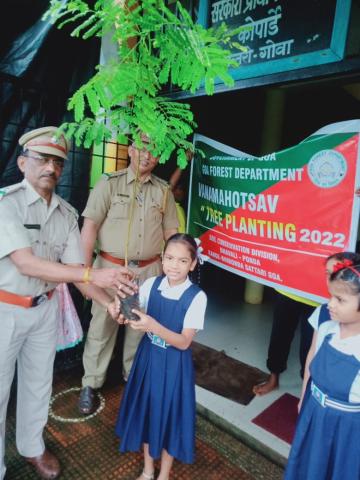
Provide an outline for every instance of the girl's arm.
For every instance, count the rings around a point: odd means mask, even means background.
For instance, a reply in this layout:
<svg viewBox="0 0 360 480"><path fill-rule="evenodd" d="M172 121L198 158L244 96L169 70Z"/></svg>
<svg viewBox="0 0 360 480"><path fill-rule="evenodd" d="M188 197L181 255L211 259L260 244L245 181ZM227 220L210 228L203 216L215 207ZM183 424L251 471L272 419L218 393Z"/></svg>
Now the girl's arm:
<svg viewBox="0 0 360 480"><path fill-rule="evenodd" d="M124 322L127 323L135 330L139 330L145 332L150 332L162 338L168 344L181 350L186 350L191 344L197 330L190 328L184 328L181 333L176 333L170 330L163 326L152 317L138 310L134 309L133 308L133 312L140 316L140 320L135 321L131 321L127 320Z"/></svg>
<svg viewBox="0 0 360 480"><path fill-rule="evenodd" d="M316 351L317 333L318 332L314 331L312 341L312 343L307 356L305 366L304 375L301 394L299 403L298 404L298 412L300 412L307 385L308 382L310 377L309 366L314 356Z"/></svg>

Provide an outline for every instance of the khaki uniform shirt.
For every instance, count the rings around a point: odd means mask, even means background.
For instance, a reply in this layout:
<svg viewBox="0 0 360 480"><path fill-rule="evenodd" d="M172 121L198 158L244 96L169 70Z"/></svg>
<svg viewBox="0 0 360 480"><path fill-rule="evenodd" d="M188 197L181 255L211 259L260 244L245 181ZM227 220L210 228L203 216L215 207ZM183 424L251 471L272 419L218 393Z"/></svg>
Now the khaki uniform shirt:
<svg viewBox="0 0 360 480"><path fill-rule="evenodd" d="M83 216L89 218L100 226L98 233L98 248L116 257L124 259L126 254L126 243L128 235L129 222L132 213L132 217L128 246L128 260L145 260L161 253L164 240L164 230L178 229L178 222L174 197L168 189L168 183L151 174L143 183L137 183L136 200L131 214L131 207L135 182L135 174L129 166L128 168L101 178L90 194Z"/></svg>
<svg viewBox="0 0 360 480"><path fill-rule="evenodd" d="M24 178L23 182L1 189L0 193L0 289L20 295L36 296L54 288L56 284L43 281L39 279L22 275L8 256L14 251L28 247L32 248L34 255L52 261L67 264L84 264L84 258L81 245L76 210L54 192L49 206L45 201Z"/></svg>

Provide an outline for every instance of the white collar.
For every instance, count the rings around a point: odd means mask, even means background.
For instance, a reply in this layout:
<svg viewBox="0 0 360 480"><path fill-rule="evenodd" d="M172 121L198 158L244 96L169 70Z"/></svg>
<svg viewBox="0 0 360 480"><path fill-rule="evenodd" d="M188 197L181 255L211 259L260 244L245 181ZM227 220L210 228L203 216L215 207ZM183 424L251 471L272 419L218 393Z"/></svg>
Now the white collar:
<svg viewBox="0 0 360 480"><path fill-rule="evenodd" d="M323 325L327 324L326 330L326 334L334 334L334 338L339 342L343 342L346 343L350 341L356 341L360 338L360 334L353 335L344 339L343 340L340 336L341 332L340 329L340 325L337 321L333 321L331 320L323 323L325 324Z"/></svg>
<svg viewBox="0 0 360 480"><path fill-rule="evenodd" d="M181 293L184 291L192 284L189 278L187 277L185 281L182 283L171 287L168 281L168 278L165 276L161 281L158 288L159 291L164 291L171 290L171 292L175 294L177 293Z"/></svg>
<svg viewBox="0 0 360 480"><path fill-rule="evenodd" d="M24 178L21 183L25 186L25 193L27 201L27 204L30 205L38 201L41 201L47 204L46 200L36 191L32 185L28 180ZM59 206L59 201L57 196L55 192L52 192L51 201L50 200L49 210L52 211L57 207Z"/></svg>
<svg viewBox="0 0 360 480"><path fill-rule="evenodd" d="M339 336L340 332L339 323L332 320L329 320L323 323L324 327L326 324L326 334L334 334L337 336Z"/></svg>

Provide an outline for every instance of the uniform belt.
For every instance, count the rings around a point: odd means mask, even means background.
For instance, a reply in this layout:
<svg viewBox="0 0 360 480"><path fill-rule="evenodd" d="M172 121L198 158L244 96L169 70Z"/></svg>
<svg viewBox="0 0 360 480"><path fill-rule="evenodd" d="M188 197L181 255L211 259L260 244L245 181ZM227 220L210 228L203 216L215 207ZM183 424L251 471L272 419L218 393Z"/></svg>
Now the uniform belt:
<svg viewBox="0 0 360 480"><path fill-rule="evenodd" d="M34 307L38 305L51 298L55 290L53 289L36 297L26 296L22 296L9 292L0 289L0 302L23 307L26 308Z"/></svg>
<svg viewBox="0 0 360 480"><path fill-rule="evenodd" d="M343 402L333 399L323 392L312 382L311 385L311 392L314 398L324 407L328 407L332 408L346 412L355 413L360 413L360 404L357 403Z"/></svg>
<svg viewBox="0 0 360 480"><path fill-rule="evenodd" d="M161 256L157 255L153 257L146 260L129 260L128 263L128 267L137 267L141 268L146 266L159 260ZM105 259L113 263L123 266L125 266L125 260L113 256L103 251L100 251L99 254Z"/></svg>

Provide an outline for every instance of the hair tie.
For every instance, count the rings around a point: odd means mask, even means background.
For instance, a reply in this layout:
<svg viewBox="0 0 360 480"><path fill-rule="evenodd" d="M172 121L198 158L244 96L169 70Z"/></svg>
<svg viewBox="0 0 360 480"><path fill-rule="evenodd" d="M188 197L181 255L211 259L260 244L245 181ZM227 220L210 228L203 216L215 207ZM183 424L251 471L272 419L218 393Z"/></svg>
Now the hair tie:
<svg viewBox="0 0 360 480"><path fill-rule="evenodd" d="M337 272L344 269L349 269L359 277L360 277L360 272L354 268L354 264L352 260L346 259L345 258L342 262L338 262L334 265L333 269L333 273ZM357 267L360 265L356 265Z"/></svg>
<svg viewBox="0 0 360 480"><path fill-rule="evenodd" d="M203 265L204 262L209 260L209 258L207 255L203 254L202 255L203 249L200 245L201 244L201 240L198 238L194 238L195 241L197 246L196 255L200 265Z"/></svg>
<svg viewBox="0 0 360 480"><path fill-rule="evenodd" d="M334 264L333 269L333 273L334 273L345 268L347 268L353 265L353 261L348 259L344 259L343 261L340 261Z"/></svg>

